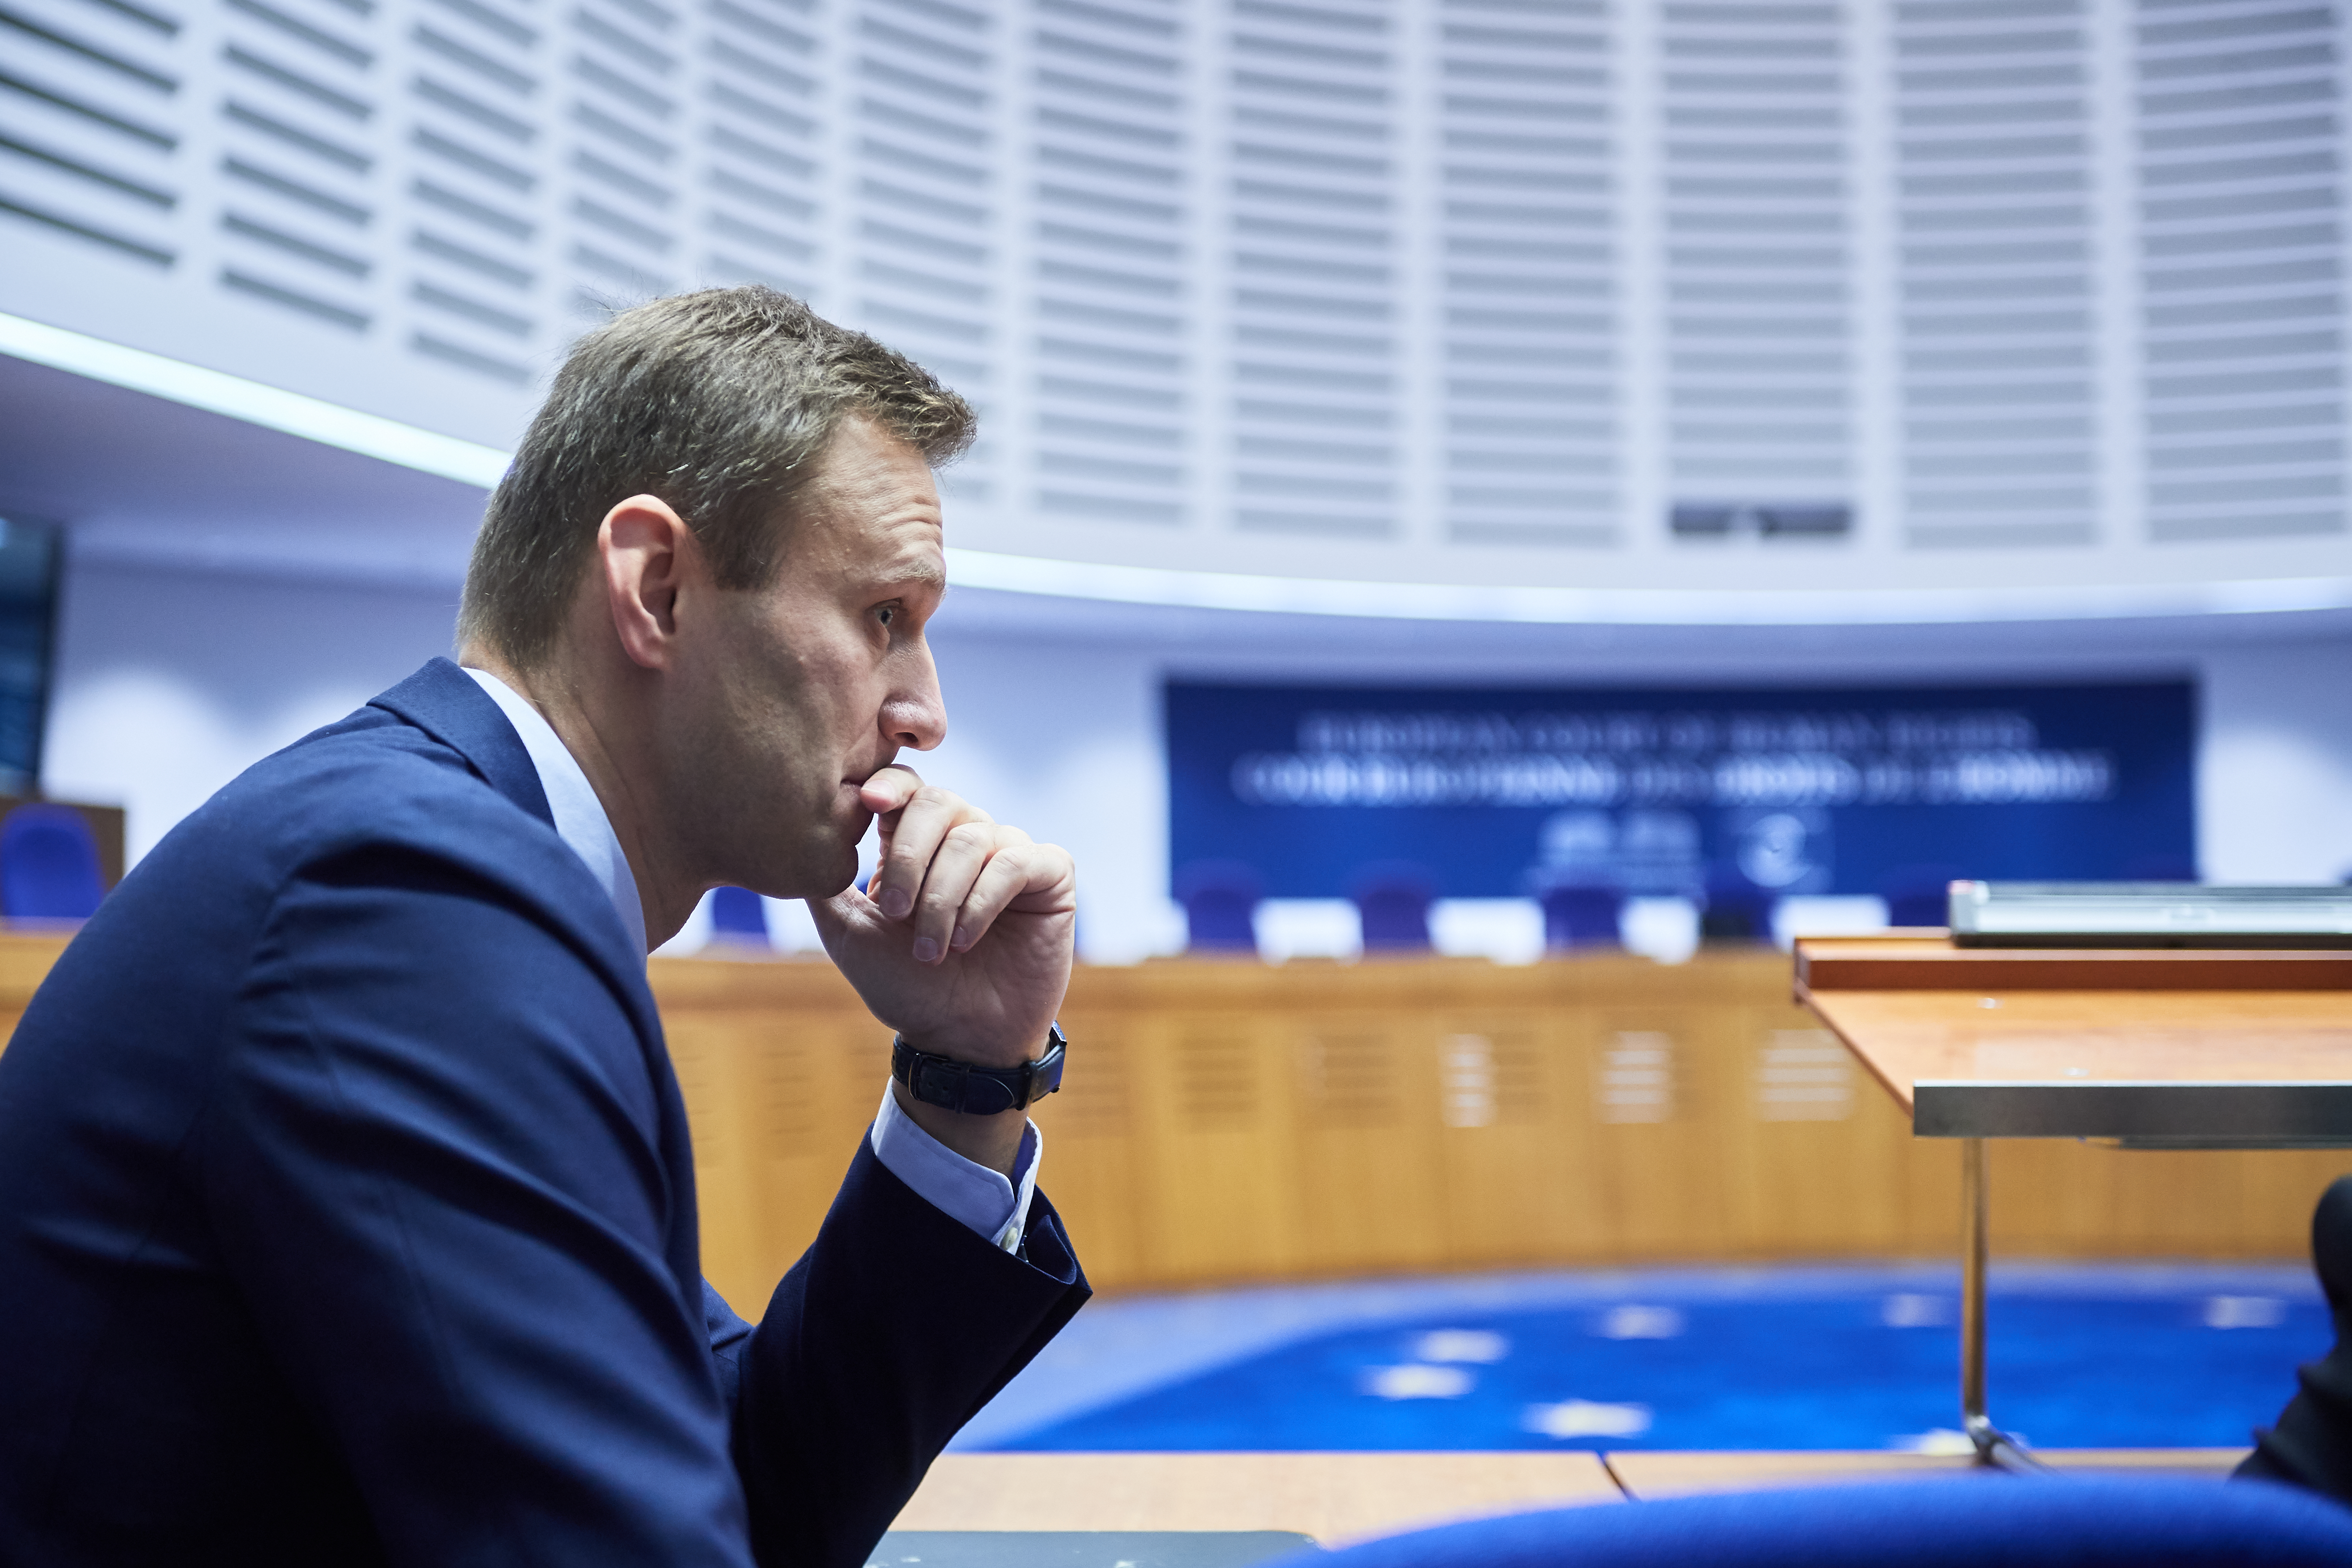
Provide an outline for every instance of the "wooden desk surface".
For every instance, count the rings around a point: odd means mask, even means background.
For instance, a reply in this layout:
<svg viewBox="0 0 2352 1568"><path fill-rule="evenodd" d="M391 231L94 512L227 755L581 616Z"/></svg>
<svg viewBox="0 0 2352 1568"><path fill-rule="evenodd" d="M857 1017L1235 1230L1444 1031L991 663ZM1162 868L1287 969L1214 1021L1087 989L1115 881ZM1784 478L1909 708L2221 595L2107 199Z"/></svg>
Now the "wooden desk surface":
<svg viewBox="0 0 2352 1568"><path fill-rule="evenodd" d="M2102 1083L2352 1083L2352 991L2326 988L2343 954L2157 951L2127 952L1954 949L1939 938L1799 941L1799 999L1822 1018L1907 1113L1916 1108L1916 1083L1927 1080L2046 1081L2054 1087ZM2183 977L2222 979L2213 989L2172 989ZM2281 986L2256 990L2246 979L2267 974ZM2152 984L2123 987L2136 973Z"/></svg>
<svg viewBox="0 0 2352 1568"><path fill-rule="evenodd" d="M1391 1453L1104 1453L950 1454L941 1457L892 1528L901 1530L1035 1531L1297 1531L1332 1545L1465 1519L1549 1508L1850 1482L1993 1476L1965 1457L1892 1452L1562 1452ZM2127 1450L2037 1450L2037 1457L2058 1469L2125 1470L2219 1479L2243 1458L2245 1449L2135 1449Z"/></svg>
<svg viewBox="0 0 2352 1568"><path fill-rule="evenodd" d="M1580 1451L1475 1453L1113 1453L950 1454L941 1457L892 1528L899 1530L1223 1531L1287 1530L1307 1533L1328 1544L1456 1520L1555 1507L1622 1502L1622 1495L1597 1454Z"/></svg>

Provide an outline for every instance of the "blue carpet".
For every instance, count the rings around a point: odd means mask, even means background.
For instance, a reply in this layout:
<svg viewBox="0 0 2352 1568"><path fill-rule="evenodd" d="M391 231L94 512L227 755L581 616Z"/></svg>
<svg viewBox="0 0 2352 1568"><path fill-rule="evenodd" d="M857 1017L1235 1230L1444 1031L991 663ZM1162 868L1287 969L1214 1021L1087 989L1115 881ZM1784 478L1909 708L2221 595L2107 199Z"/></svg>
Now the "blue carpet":
<svg viewBox="0 0 2352 1568"><path fill-rule="evenodd" d="M1419 1307L1410 1281L1358 1287L1378 1300L1356 1310L1344 1287L1231 1294L1221 1320L1218 1296L1108 1303L1088 1311L1131 1314L1128 1335L1225 1334L1234 1352L1219 1359L1215 1345L1142 1388L1122 1390L1115 1370L1092 1403L1049 1400L1025 1422L1003 1418L988 1447L1028 1450L1655 1448L1866 1448L1937 1446L1957 1426L1957 1280L1948 1269L1805 1268L1600 1276L1520 1276L1498 1282L1429 1281ZM2326 1352L2332 1328L2306 1270L2188 1267L2091 1266L1999 1271L1990 1310L1990 1402L1998 1421L2042 1447L2221 1447L2243 1444L2293 1394L2294 1365ZM1244 1323L1287 1310L1293 1331L1268 1330L1254 1346ZM1069 1360L1084 1382L1083 1346Z"/></svg>

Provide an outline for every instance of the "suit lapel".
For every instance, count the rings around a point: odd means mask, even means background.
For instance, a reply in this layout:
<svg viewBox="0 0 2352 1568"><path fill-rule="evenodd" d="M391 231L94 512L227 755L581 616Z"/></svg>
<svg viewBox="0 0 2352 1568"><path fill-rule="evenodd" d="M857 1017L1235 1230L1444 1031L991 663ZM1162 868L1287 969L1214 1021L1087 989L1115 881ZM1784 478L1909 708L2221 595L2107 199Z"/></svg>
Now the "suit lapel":
<svg viewBox="0 0 2352 1568"><path fill-rule="evenodd" d="M511 722L476 681L449 659L436 657L397 686L373 699L370 705L386 710L458 752L487 782L512 803L552 826L553 820L538 772Z"/></svg>

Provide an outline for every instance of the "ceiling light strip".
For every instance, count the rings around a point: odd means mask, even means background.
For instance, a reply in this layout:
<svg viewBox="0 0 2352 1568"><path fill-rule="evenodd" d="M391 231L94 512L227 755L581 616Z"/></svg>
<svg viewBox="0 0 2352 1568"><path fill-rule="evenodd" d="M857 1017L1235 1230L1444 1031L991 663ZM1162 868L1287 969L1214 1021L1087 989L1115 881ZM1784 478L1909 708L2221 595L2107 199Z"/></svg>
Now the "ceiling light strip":
<svg viewBox="0 0 2352 1568"><path fill-rule="evenodd" d="M0 313L0 353L487 489L496 484L510 461L506 452L219 372L19 317Z"/></svg>
<svg viewBox="0 0 2352 1568"><path fill-rule="evenodd" d="M1021 594L1171 607L1375 618L1550 624L1686 625L1887 625L2073 620L2322 611L2352 607L2352 577L2278 579L2187 584L1954 590L1591 590L1311 579L1090 563L950 547L947 552L950 579L958 585Z"/></svg>
<svg viewBox="0 0 2352 1568"><path fill-rule="evenodd" d="M1027 595L1166 607L1385 619L1625 625L1811 625L1941 624L2306 612L2352 608L2352 577L1984 590L1751 591L1559 588L1375 582L1207 572L1048 559L950 546L947 552L950 580L961 586ZM494 487L511 460L505 451L26 319L0 312L0 353L479 488Z"/></svg>

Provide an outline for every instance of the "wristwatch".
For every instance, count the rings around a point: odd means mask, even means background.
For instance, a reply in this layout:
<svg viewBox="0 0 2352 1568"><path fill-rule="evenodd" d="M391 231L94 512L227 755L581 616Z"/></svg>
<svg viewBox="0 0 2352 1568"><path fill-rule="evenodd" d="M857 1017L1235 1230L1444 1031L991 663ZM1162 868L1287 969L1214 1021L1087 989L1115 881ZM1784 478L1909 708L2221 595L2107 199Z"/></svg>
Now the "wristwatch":
<svg viewBox="0 0 2352 1568"><path fill-rule="evenodd" d="M1037 1059L1011 1068L984 1068L916 1049L900 1037L894 1037L891 1073L919 1101L962 1113L985 1115L1025 1108L1061 1088L1066 1040L1057 1023L1050 1025L1045 1052Z"/></svg>

